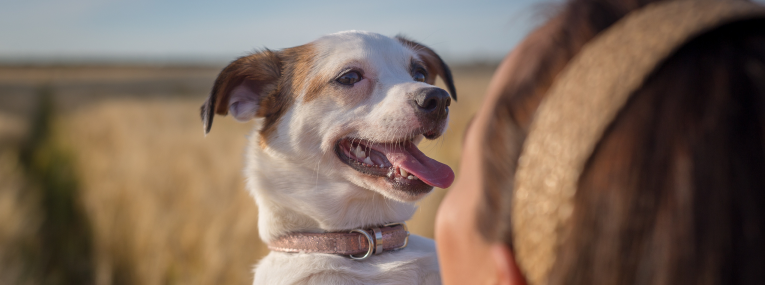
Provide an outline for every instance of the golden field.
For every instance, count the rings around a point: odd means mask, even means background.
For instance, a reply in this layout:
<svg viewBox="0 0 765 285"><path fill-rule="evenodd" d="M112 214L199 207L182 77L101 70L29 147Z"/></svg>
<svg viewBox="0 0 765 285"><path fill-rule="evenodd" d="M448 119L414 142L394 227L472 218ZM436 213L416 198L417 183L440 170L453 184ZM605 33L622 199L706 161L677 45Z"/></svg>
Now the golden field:
<svg viewBox="0 0 765 285"><path fill-rule="evenodd" d="M251 284L251 267L268 252L258 238L256 205L244 189L243 153L252 124L238 123L230 118L216 118L215 127L206 138L203 133L198 111L220 67L194 66L169 67L137 66L94 66L0 67L0 240L0 284L230 284ZM491 65L453 66L459 101L452 104L450 128L442 139L422 143L420 147L426 154L451 166L457 173L464 127L479 105L494 69ZM424 199L409 226L413 233L432 238L436 210L447 190L437 189Z"/></svg>

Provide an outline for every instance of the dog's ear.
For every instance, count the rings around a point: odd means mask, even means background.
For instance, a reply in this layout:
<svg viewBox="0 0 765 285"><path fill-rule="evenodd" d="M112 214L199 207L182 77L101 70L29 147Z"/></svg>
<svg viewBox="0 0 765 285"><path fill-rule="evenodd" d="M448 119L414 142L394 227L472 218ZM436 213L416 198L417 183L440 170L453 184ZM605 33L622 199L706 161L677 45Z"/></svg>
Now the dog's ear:
<svg viewBox="0 0 765 285"><path fill-rule="evenodd" d="M441 58L438 54L428 47L405 37L401 35L397 35L395 38L404 45L414 50L424 62L429 73L426 82L433 85L435 81L435 76L434 71L440 76L446 85L451 96L456 102L457 96L451 72L448 66Z"/></svg>
<svg viewBox="0 0 765 285"><path fill-rule="evenodd" d="M222 70L218 76L208 99L201 107L201 115L205 134L209 133L215 114L224 115L230 113L238 121L246 121L262 115L261 109L263 100L276 90L281 71L281 61L278 54L269 50L238 58Z"/></svg>

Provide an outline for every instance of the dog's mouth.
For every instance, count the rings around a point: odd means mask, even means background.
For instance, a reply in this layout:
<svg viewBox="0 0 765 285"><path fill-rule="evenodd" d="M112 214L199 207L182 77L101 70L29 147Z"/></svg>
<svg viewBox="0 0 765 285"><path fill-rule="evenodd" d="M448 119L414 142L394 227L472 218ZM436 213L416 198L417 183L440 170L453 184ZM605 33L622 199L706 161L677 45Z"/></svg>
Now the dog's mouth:
<svg viewBox="0 0 765 285"><path fill-rule="evenodd" d="M450 167L427 156L418 149L414 142L414 136L412 138L394 142L377 142L355 138L342 138L337 143L335 149L338 158L356 171L372 176L383 177L397 189L417 194L429 192L433 187L446 188L450 186L454 179L454 173Z"/></svg>

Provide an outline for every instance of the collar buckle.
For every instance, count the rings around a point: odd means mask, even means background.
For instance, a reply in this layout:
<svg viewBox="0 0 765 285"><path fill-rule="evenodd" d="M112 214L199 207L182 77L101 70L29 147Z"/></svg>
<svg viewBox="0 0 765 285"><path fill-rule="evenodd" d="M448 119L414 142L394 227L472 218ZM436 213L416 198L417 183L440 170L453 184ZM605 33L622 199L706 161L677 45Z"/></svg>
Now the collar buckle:
<svg viewBox="0 0 765 285"><path fill-rule="evenodd" d="M374 234L374 238L370 233L363 229L354 229L349 232L351 233L356 232L362 234L367 240L368 245L368 249L366 253L361 257L357 257L353 255L349 255L350 258L356 260L363 260L369 258L373 253L376 255L382 254L384 251L384 240L382 232L379 227L372 227L371 229ZM382 226L385 227L402 226L406 233L406 237L402 246L391 250L399 250L405 248L408 244L408 239L410 235L408 228L405 223L389 223Z"/></svg>

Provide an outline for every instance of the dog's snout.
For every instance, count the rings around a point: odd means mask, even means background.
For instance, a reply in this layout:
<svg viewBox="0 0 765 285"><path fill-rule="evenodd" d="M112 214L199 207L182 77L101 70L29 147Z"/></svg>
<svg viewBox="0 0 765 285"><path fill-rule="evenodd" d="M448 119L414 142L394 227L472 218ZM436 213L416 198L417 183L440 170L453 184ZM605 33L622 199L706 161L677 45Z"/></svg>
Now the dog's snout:
<svg viewBox="0 0 765 285"><path fill-rule="evenodd" d="M448 114L448 107L451 103L451 99L449 95L445 90L438 88L425 88L418 91L415 95L413 99L414 106L417 112L432 118L436 119L444 117Z"/></svg>

